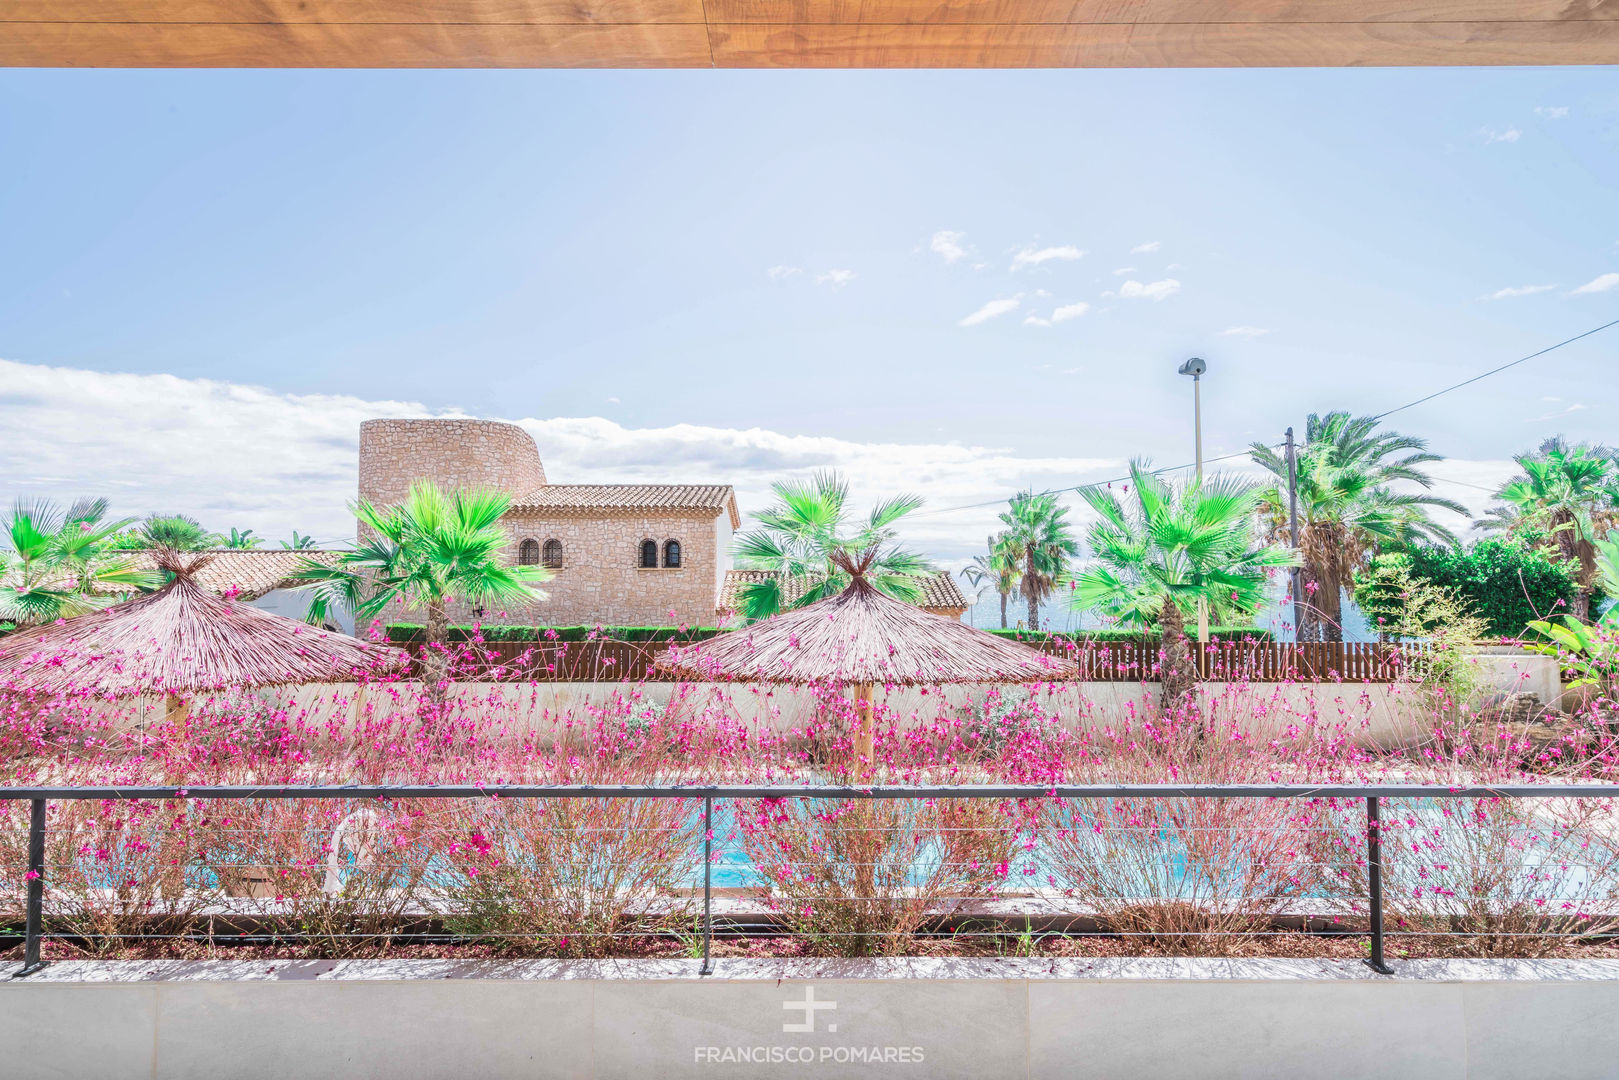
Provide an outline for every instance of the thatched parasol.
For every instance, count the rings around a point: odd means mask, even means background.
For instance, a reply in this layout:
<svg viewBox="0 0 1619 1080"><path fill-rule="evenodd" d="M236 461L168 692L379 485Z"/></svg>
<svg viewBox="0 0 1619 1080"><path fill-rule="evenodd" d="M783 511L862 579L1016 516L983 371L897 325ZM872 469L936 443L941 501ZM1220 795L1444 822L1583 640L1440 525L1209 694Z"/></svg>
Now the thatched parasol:
<svg viewBox="0 0 1619 1080"><path fill-rule="evenodd" d="M212 556L201 555L189 560L176 552L161 552L157 565L173 573L175 579L156 593L48 626L21 630L0 639L0 687L21 692L71 692L91 690L101 697L120 698L148 693L167 694L172 710L180 699L219 689L351 681L360 674L387 674L404 670L409 661L401 650L368 644L212 594L193 579Z"/></svg>
<svg viewBox="0 0 1619 1080"><path fill-rule="evenodd" d="M838 595L693 645L664 651L655 658L656 666L693 680L852 685L861 719L856 751L872 761L872 692L874 684L919 685L1044 682L1078 679L1079 665L923 610L879 591L864 576L878 553L873 547L856 558L839 551L833 561L853 578L848 588Z"/></svg>

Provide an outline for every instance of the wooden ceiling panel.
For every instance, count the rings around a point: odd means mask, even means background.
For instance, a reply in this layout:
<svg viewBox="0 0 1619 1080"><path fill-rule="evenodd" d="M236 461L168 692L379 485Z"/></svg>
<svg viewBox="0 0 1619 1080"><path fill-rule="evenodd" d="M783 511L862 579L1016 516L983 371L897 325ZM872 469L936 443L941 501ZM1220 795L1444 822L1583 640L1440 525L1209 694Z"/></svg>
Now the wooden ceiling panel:
<svg viewBox="0 0 1619 1080"><path fill-rule="evenodd" d="M718 67L976 67L1219 67L1537 65L1565 63L1572 52L1587 58L1582 63L1619 63L1619 23L1608 22L1598 34L1579 26L1527 27L1510 23L1432 24L1320 24L1279 27L1241 24L1067 25L1063 26L890 24L808 25L732 24L711 29L714 60Z"/></svg>
<svg viewBox="0 0 1619 1080"><path fill-rule="evenodd" d="M253 67L1184 67L1619 64L1619 0L0 0L0 66Z"/></svg>
<svg viewBox="0 0 1619 1080"><path fill-rule="evenodd" d="M704 23L703 0L0 0L0 22L87 22L179 24L374 23L409 25L595 23Z"/></svg>
<svg viewBox="0 0 1619 1080"><path fill-rule="evenodd" d="M1619 0L706 0L706 16L711 23L844 24L893 24L902 23L1030 25L1057 24L1248 24L1269 25L1378 22L1419 23L1446 22L1576 22L1619 19Z"/></svg>
<svg viewBox="0 0 1619 1080"><path fill-rule="evenodd" d="M520 26L359 24L132 24L47 22L9 24L0 29L0 66L68 67L333 68L380 67L405 68L585 68L594 67L683 68L712 66L707 33L701 24L554 25L530 24Z"/></svg>

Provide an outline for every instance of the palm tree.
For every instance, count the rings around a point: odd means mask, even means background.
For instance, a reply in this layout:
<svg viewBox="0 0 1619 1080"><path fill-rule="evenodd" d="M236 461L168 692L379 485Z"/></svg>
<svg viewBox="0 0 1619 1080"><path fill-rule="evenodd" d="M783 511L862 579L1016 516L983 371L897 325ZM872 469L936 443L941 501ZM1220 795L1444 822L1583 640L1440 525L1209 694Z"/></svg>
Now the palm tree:
<svg viewBox="0 0 1619 1080"><path fill-rule="evenodd" d="M1008 509L998 516L1006 527L1001 536L1005 555L1017 565L1018 590L1028 604L1028 626L1031 631L1039 629L1039 604L1054 591L1056 581L1066 573L1069 561L1080 554L1079 543L1066 519L1068 508L1061 505L1054 493L1036 494L1030 489L1015 495L1010 501Z"/></svg>
<svg viewBox="0 0 1619 1080"><path fill-rule="evenodd" d="M1475 524L1484 529L1501 529L1518 534L1538 534L1545 539L1553 557L1568 564L1574 573L1576 589L1569 613L1581 621L1589 619L1590 598L1598 580L1597 540L1610 527L1619 522L1619 465L1612 450L1587 444L1568 444L1559 436L1547 441L1534 453L1514 457L1523 472L1503 485L1496 495L1504 504Z"/></svg>
<svg viewBox="0 0 1619 1080"><path fill-rule="evenodd" d="M312 536L301 534L295 529L292 534L292 539L289 541L285 540L281 541L281 548L289 550L310 550L315 548L315 541Z"/></svg>
<svg viewBox="0 0 1619 1080"><path fill-rule="evenodd" d="M744 585L739 594L739 614L750 623L788 609L805 606L844 591L851 579L836 563L839 552L855 557L875 547L882 548L864 578L881 592L911 603L920 603L925 596L921 577L933 571L931 563L921 555L893 545L894 523L923 504L919 496L901 494L881 502L862 521L852 522L848 505L849 485L837 472L818 471L807 481L784 481L771 485L778 502L757 516L758 528L738 535L732 546L741 567L769 572L763 579Z"/></svg>
<svg viewBox="0 0 1619 1080"><path fill-rule="evenodd" d="M1270 571L1296 563L1290 551L1256 537L1256 516L1264 491L1235 477L1218 476L1176 488L1150 472L1146 460L1132 460L1129 506L1111 488L1083 488L1081 494L1098 519L1085 538L1095 560L1071 578L1071 601L1078 610L1098 613L1132 626L1159 625L1162 641L1163 702L1167 711L1179 706L1195 686L1196 670L1184 630L1184 613L1203 601L1220 620L1250 619L1262 602Z"/></svg>
<svg viewBox="0 0 1619 1080"><path fill-rule="evenodd" d="M121 532L113 540L113 545L121 550L148 550L165 549L182 552L199 551L218 546L223 540L219 535L208 531L195 519L184 514L162 515L153 513L134 528Z"/></svg>
<svg viewBox="0 0 1619 1080"><path fill-rule="evenodd" d="M1300 520L1299 546L1305 595L1298 640L1342 640L1342 594L1353 596L1355 572L1365 569L1371 557L1387 547L1429 541L1455 545L1456 537L1429 517L1431 507L1466 514L1462 504L1422 492L1396 491L1393 486L1404 481L1428 490L1434 481L1420 466L1443 459L1426 450L1426 440L1392 431L1378 431L1375 417L1354 418L1344 410L1308 416L1305 441L1297 456L1297 489ZM1256 443L1251 447L1251 458L1277 479L1260 493L1260 505L1269 523L1269 539L1280 544L1289 538L1288 464L1272 448Z"/></svg>
<svg viewBox="0 0 1619 1080"><path fill-rule="evenodd" d="M1008 627L1007 609L1009 597L1017 589L1018 569L1015 553L1004 543L1005 534L988 537L986 554L974 556L972 562L959 573L980 591L986 584L992 586L998 595L1000 604L1000 628L1004 630Z"/></svg>
<svg viewBox="0 0 1619 1080"><path fill-rule="evenodd" d="M545 594L536 587L551 575L541 566L508 565L501 554L510 540L499 521L511 504L509 495L491 490L445 492L429 481L418 481L400 506L380 507L361 499L353 510L368 538L330 567L309 557L294 576L312 590L306 620L319 626L339 604L363 618L375 617L395 602L426 613L426 647L421 657L431 700L442 702L446 689L449 604L459 599L480 605L503 605L545 599Z"/></svg>
<svg viewBox="0 0 1619 1080"><path fill-rule="evenodd" d="M113 535L130 524L132 519L105 521L108 505L105 499L79 499L63 511L47 501L18 501L2 527L7 548L0 549L0 632L25 625L45 623L95 610L117 601L118 593L155 586L161 579L151 571L137 570L131 558L115 556L108 542Z"/></svg>

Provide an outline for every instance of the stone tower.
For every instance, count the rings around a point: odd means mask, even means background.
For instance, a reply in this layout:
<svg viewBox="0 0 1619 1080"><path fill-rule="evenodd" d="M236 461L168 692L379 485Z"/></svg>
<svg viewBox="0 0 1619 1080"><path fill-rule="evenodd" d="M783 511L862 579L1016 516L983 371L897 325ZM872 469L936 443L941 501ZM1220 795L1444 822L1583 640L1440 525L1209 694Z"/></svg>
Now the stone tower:
<svg viewBox="0 0 1619 1080"><path fill-rule="evenodd" d="M547 483L535 440L516 424L476 419L374 419L361 423L359 447L359 497L379 505L394 505L403 500L414 480L428 479L445 488L494 487L517 499L526 497Z"/></svg>

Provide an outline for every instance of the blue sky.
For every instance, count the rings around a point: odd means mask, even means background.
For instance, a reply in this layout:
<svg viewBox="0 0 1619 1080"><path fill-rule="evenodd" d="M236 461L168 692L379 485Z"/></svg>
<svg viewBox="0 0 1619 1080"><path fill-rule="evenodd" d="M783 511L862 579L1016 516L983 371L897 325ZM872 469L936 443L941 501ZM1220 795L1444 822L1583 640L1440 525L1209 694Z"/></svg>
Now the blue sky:
<svg viewBox="0 0 1619 1080"><path fill-rule="evenodd" d="M1607 69L1296 71L796 72L0 72L0 420L34 436L0 450L0 468L23 491L64 495L110 483L129 513L173 504L274 532L342 529L342 493L352 490L353 418L381 412L461 412L530 421L555 479L733 479L755 503L770 477L827 463L848 468L863 488L915 487L937 508L1111 474L1132 453L1166 464L1190 460L1189 386L1173 369L1188 354L1208 357L1206 452L1226 453L1332 407L1375 413L1619 315L1619 87ZM1489 486L1511 454L1554 432L1612 440L1619 328L1397 418L1457 461L1448 476ZM988 517L935 514L916 542L955 562L981 543Z"/></svg>

